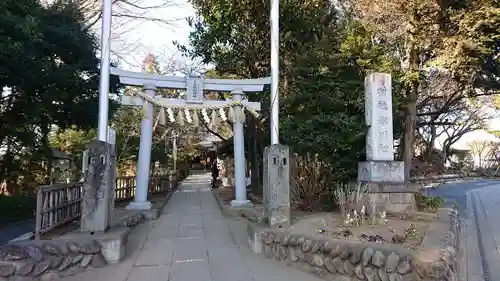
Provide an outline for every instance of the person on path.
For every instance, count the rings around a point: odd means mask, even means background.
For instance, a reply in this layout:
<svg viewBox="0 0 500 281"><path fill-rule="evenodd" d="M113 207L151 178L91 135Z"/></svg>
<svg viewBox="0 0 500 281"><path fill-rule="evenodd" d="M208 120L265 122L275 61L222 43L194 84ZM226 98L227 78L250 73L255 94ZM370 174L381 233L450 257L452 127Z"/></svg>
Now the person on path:
<svg viewBox="0 0 500 281"><path fill-rule="evenodd" d="M212 188L217 188L217 184L216 184L219 174L219 170L217 164L217 158L215 157L212 161L211 169L212 175Z"/></svg>

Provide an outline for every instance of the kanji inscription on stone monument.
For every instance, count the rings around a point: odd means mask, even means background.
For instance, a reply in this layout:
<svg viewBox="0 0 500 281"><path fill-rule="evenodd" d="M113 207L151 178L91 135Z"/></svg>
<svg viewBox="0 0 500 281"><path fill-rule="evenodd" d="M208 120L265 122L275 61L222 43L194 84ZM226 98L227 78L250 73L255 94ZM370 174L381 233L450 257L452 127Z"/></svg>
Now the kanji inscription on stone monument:
<svg viewBox="0 0 500 281"><path fill-rule="evenodd" d="M362 182L387 183L399 183L404 182L404 167L403 162L394 161L393 128L392 111L392 93L391 78L390 74L380 73L374 73L365 78L365 115L366 123L369 127L366 139L366 162L360 162L358 168L358 180Z"/></svg>
<svg viewBox="0 0 500 281"><path fill-rule="evenodd" d="M393 152L394 148L393 144L392 115L391 77L389 74L381 73L369 74L365 81L365 102L366 122L369 127L367 139L367 160L384 161L390 161L394 160Z"/></svg>

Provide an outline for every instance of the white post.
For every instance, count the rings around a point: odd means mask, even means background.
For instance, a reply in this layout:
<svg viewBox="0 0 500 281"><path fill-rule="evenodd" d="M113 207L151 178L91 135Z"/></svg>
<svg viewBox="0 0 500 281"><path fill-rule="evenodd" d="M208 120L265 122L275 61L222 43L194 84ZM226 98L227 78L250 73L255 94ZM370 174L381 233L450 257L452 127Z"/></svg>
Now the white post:
<svg viewBox="0 0 500 281"><path fill-rule="evenodd" d="M243 207L251 205L251 201L247 200L246 191L245 166L244 141L244 137L243 124L240 114L241 110L241 106L234 106L233 129L234 157L235 181L235 200L231 201L231 205L234 207ZM234 90L231 92L233 101L241 101L243 98L243 92L240 90Z"/></svg>
<svg viewBox="0 0 500 281"><path fill-rule="evenodd" d="M107 138L108 116L108 104L110 72L110 52L111 30L112 8L112 0L104 0L103 3L101 36L101 50L100 73L99 96L98 126L98 140L106 142Z"/></svg>
<svg viewBox="0 0 500 281"><path fill-rule="evenodd" d="M271 122L270 126L271 130L271 144L279 144L279 48L280 44L279 23L279 0L271 0L271 9L270 13L271 29L271 86Z"/></svg>
<svg viewBox="0 0 500 281"><path fill-rule="evenodd" d="M126 209L131 210L151 210L151 203L147 199L148 193L149 169L151 154L153 127L153 105L144 100L146 113L141 122L141 126L140 145L138 162L136 180L136 191L134 201L129 204ZM144 85L145 94L151 97L155 97L156 93L156 86L152 85Z"/></svg>

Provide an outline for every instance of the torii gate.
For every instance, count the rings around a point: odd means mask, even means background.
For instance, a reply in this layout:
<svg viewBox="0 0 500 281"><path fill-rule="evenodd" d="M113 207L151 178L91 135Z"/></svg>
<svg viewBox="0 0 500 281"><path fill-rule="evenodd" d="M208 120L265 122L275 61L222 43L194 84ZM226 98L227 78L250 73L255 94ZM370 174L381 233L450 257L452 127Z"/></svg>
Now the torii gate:
<svg viewBox="0 0 500 281"><path fill-rule="evenodd" d="M111 68L110 73L119 76L121 84L143 87L145 93L139 93L139 96L123 96L121 105L142 106L146 111L141 122L140 148L138 161L135 199L126 208L132 210L147 210L151 208L151 203L147 200L148 190L148 179L151 153L153 122L153 105L170 110L169 117L173 119L171 109L185 110L194 109L209 109L214 110L226 108L232 108L235 113L232 119L233 125L233 134L235 165L235 200L231 201L232 206L239 207L246 206L251 204L246 195L245 161L244 150L243 121L240 112L245 109L251 112L260 111L260 103L244 101L243 94L250 92L261 92L266 84L271 84L271 77L255 79L205 79L194 77L165 76L139 72L126 71L116 68ZM161 98L156 96L157 88L176 89L187 89L186 99ZM217 100L204 100L203 90L215 92L231 92L232 100L221 101Z"/></svg>

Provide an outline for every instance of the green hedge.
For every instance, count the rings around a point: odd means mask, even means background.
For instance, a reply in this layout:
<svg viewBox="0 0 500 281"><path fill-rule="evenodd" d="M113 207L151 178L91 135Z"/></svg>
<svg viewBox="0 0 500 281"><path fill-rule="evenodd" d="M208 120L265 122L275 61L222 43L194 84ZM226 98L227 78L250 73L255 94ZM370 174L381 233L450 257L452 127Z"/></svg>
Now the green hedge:
<svg viewBox="0 0 500 281"><path fill-rule="evenodd" d="M36 207L36 196L32 195L26 195L0 195L0 224L10 223L28 219L33 218L35 213Z"/></svg>

